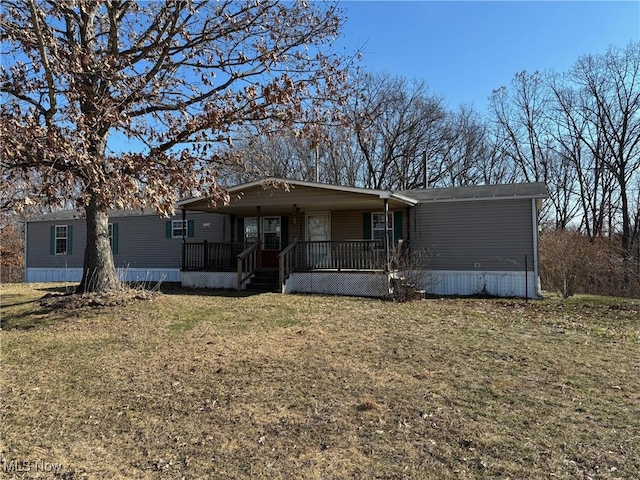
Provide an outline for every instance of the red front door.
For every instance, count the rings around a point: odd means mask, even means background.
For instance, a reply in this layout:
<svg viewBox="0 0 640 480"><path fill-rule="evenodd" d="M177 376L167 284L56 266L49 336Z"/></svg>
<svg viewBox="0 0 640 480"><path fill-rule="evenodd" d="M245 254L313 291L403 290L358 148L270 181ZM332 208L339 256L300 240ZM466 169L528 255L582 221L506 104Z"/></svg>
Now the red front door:
<svg viewBox="0 0 640 480"><path fill-rule="evenodd" d="M260 232L262 241L261 260L261 268L278 268L278 257L281 247L281 217L262 217L262 228ZM256 217L246 217L244 220L244 238L246 243L252 243L256 241L258 236L258 226Z"/></svg>
<svg viewBox="0 0 640 480"><path fill-rule="evenodd" d="M263 217L262 222L262 255L261 259L263 268L278 268L278 257L281 247L281 217Z"/></svg>

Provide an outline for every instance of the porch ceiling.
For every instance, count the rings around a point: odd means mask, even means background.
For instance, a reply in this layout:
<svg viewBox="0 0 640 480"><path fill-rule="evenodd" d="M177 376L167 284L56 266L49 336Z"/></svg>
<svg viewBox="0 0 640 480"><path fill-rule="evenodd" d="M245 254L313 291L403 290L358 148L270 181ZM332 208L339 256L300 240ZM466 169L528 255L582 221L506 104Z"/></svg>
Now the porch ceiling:
<svg viewBox="0 0 640 480"><path fill-rule="evenodd" d="M211 205L208 198L203 198L185 201L177 204L182 208L188 211L198 211L224 213L242 216L254 216L259 205L261 215L280 215L292 212L295 205L298 212L313 211L340 211L348 210L381 211L384 207L384 198L388 198L390 209L402 208L415 203L411 199L400 196L394 196L393 192L384 191L332 186L307 182L287 181L286 185L270 182L266 188L258 182L228 189L231 197L229 204L225 205Z"/></svg>

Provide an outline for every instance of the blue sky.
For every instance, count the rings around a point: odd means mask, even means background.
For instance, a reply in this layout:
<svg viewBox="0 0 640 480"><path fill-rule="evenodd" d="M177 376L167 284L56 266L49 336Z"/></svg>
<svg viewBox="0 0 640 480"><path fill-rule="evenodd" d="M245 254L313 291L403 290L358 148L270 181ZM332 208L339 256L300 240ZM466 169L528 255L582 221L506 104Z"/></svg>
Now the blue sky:
<svg viewBox="0 0 640 480"><path fill-rule="evenodd" d="M483 112L493 89L508 84L518 71L568 70L582 54L604 53L608 46L624 47L631 41L640 41L640 1L352 1L340 2L347 18L339 45L349 50L361 47L364 53L363 68L372 72L385 70L394 75L425 80L434 94L442 96L452 109L462 103L472 103Z"/></svg>

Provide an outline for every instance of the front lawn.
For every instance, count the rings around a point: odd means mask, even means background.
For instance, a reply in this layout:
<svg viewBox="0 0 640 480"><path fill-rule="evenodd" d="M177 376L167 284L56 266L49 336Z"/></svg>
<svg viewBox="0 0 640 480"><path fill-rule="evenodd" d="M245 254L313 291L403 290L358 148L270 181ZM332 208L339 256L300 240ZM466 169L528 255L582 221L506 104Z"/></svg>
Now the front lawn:
<svg viewBox="0 0 640 480"><path fill-rule="evenodd" d="M37 302L51 286L2 285L1 453L3 475L20 478L14 467L28 465L33 478L99 479L218 478L508 478L623 479L640 478L640 301L596 298L536 301L469 299L432 299L402 304L361 298L266 294L252 296L214 295L178 290L123 306L49 312ZM60 464L60 472L35 467Z"/></svg>

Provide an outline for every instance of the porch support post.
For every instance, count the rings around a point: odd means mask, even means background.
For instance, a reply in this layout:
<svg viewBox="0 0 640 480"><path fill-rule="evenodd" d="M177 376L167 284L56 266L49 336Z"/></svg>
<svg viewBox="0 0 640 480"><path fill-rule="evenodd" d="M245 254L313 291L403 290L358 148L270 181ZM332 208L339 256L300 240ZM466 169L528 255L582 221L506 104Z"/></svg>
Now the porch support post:
<svg viewBox="0 0 640 480"><path fill-rule="evenodd" d="M183 225L182 232L182 263L181 261L182 270L186 270L186 236L185 238L187 226L186 221L186 211L183 207L182 210L182 227Z"/></svg>
<svg viewBox="0 0 640 480"><path fill-rule="evenodd" d="M258 237L258 241L262 243L262 226L261 207L257 205L256 210L257 221ZM261 243L257 253L257 268L260 269L261 267L262 245Z"/></svg>
<svg viewBox="0 0 640 480"><path fill-rule="evenodd" d="M384 237L385 241L385 245L386 271L390 271L390 248L388 230L389 232L389 206L388 199L384 197L384 202L385 232Z"/></svg>
<svg viewBox="0 0 640 480"><path fill-rule="evenodd" d="M292 212L293 222L294 241L297 242L298 240L297 219L297 217L298 209L296 204L293 204Z"/></svg>

